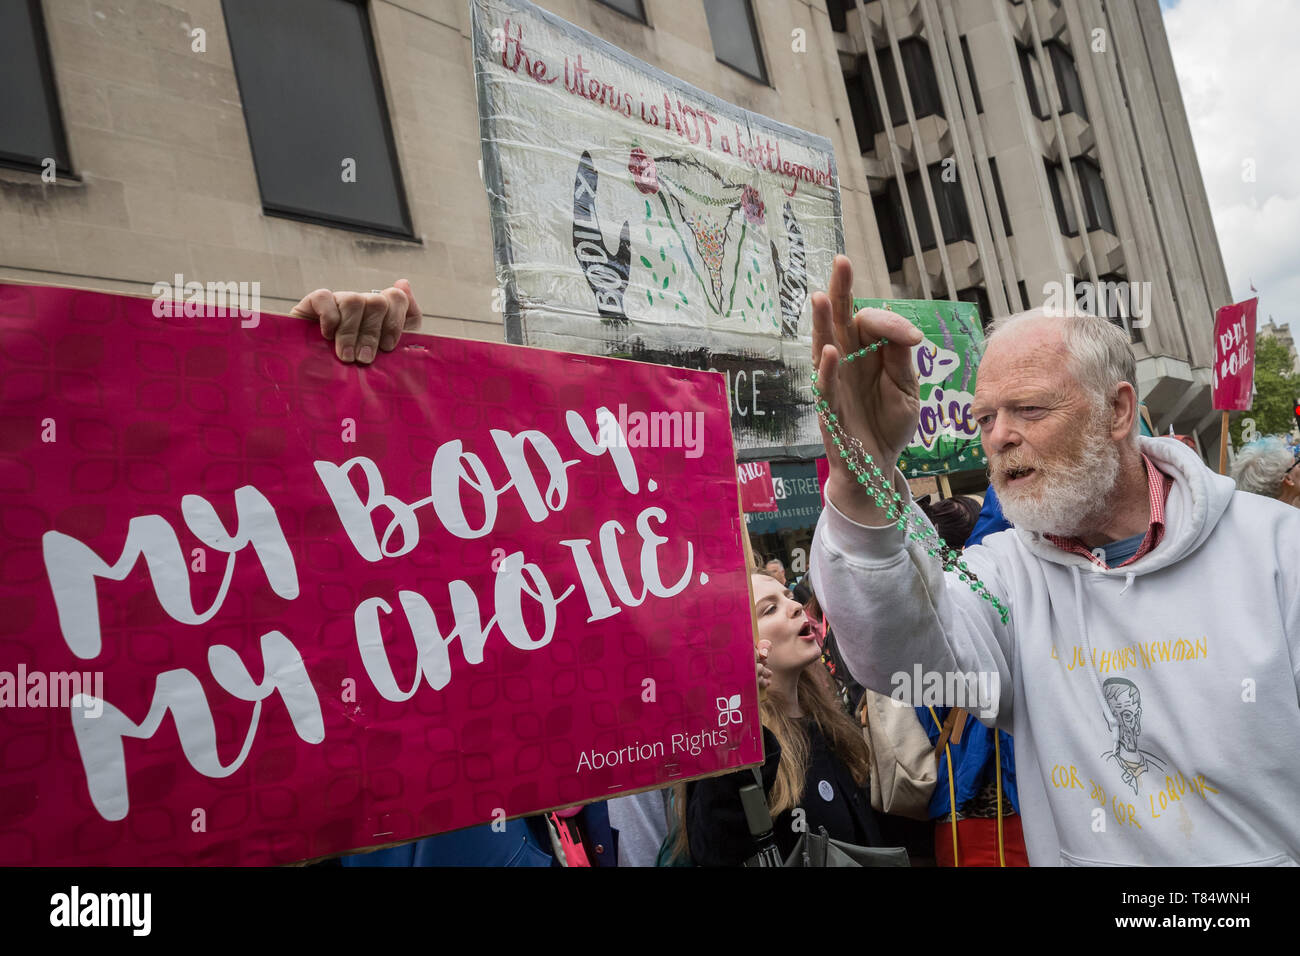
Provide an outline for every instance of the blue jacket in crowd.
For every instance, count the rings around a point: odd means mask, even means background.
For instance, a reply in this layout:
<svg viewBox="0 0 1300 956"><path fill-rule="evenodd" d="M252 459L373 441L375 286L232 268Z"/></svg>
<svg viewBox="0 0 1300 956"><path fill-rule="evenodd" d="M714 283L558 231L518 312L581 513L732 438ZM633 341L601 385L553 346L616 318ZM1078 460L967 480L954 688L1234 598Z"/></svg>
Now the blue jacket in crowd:
<svg viewBox="0 0 1300 956"><path fill-rule="evenodd" d="M975 719L973 714L966 722L960 743L948 742L953 759L953 786L959 811L993 776L995 751L992 731ZM967 547L980 543L984 537L1012 527L1003 514L997 497L991 485L986 491L982 508L974 528L966 543ZM1003 774L1003 797L1019 813L1018 796L1015 785L1014 748L1012 736L998 730ZM948 759L945 753L939 759L937 784L929 807L931 819L946 819L949 813ZM937 742L941 731L925 706L915 709L933 744ZM940 722L946 719L949 708L935 708Z"/></svg>

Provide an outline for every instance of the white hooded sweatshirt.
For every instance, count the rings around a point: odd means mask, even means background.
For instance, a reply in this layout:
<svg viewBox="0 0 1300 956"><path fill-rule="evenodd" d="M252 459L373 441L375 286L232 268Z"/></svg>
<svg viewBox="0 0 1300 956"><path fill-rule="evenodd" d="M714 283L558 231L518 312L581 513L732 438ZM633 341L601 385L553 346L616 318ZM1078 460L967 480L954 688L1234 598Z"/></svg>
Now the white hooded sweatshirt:
<svg viewBox="0 0 1300 956"><path fill-rule="evenodd" d="M1298 865L1300 849L1300 509L1236 490L1231 479L1216 474L1179 440L1140 438L1142 452L1174 479L1166 505L1164 537L1153 551L1124 568L1105 570L1048 542L1042 535L1013 529L991 535L962 558L1011 612L1004 626L995 608L894 525L867 527L848 520L828 499L812 548L811 579L852 675L867 688L898 697L919 677L947 691L940 703L967 706L986 723L1014 734L1023 829L1030 865ZM947 674L979 675L994 698L983 712ZM893 483L910 507L912 495L897 469Z"/></svg>

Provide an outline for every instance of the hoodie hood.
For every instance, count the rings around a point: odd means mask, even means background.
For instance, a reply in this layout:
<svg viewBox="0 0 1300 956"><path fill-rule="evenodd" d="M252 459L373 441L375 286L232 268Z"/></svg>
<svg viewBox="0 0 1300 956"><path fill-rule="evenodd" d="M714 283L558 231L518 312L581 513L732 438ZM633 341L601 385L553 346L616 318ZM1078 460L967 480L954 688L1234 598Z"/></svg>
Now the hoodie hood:
<svg viewBox="0 0 1300 956"><path fill-rule="evenodd" d="M1209 536L1231 501L1236 485L1230 477L1216 474L1187 446L1176 439L1139 436L1139 450L1173 479L1165 509L1165 531L1160 545L1126 569L1097 570L1087 558L1061 550L1040 533L1014 529L1019 540L1026 549L1041 559L1068 567L1087 568L1101 574L1127 578L1130 585L1133 578L1166 567L1193 553Z"/></svg>

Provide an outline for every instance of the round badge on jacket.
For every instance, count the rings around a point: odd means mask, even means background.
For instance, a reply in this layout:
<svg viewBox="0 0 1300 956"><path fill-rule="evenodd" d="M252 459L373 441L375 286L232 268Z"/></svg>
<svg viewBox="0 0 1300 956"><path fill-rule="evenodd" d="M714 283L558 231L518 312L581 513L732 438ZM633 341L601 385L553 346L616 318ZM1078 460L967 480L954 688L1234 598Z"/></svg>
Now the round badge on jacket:
<svg viewBox="0 0 1300 956"><path fill-rule="evenodd" d="M818 792L822 799L828 802L833 801L834 793L831 784L826 780L822 779L818 784Z"/></svg>

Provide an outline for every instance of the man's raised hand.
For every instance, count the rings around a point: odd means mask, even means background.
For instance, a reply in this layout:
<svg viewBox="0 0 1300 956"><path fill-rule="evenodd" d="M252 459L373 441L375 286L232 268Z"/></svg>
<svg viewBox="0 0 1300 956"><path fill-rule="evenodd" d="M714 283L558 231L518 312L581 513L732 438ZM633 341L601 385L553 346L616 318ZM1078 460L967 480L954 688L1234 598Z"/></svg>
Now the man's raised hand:
<svg viewBox="0 0 1300 956"><path fill-rule="evenodd" d="M336 356L346 363L371 364L379 351L391 351L396 348L403 331L418 329L422 316L407 279L399 279L390 287L380 292L363 293L351 292L333 292L327 289L318 289L304 297L291 311L292 315L319 322L323 337L334 342Z"/></svg>
<svg viewBox="0 0 1300 956"><path fill-rule="evenodd" d="M901 316L887 310L867 308L854 315L852 307L852 267L848 257L836 256L832 269L829 293L816 292L812 297L813 339L812 362L818 374L818 387L846 433L859 440L886 476L892 476L895 464L916 431L920 411L919 386L910 350L923 341L922 332ZM879 525L887 520L846 466L823 425L822 431L830 469L826 495L847 517L862 524ZM841 363L841 357L852 353L884 337L890 343L849 363Z"/></svg>

